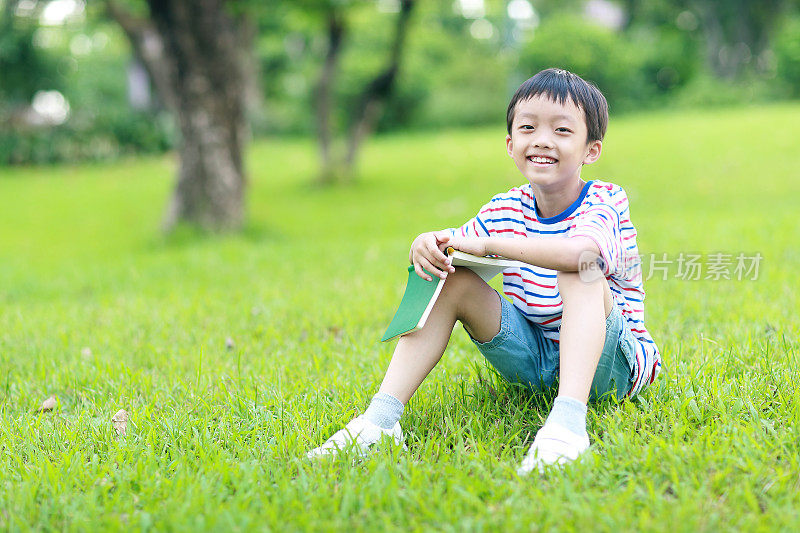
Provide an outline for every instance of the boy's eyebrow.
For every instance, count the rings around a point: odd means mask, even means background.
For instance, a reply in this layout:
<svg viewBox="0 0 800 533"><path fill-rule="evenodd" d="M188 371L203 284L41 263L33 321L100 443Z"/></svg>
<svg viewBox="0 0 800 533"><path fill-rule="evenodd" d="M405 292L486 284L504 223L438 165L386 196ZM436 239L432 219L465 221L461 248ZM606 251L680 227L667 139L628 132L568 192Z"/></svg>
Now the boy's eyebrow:
<svg viewBox="0 0 800 533"><path fill-rule="evenodd" d="M574 121L574 118L572 116L564 114L558 114L560 115L555 115L550 118L557 120L561 120ZM520 117L533 118L538 118L537 114L528 112L524 112L519 114Z"/></svg>

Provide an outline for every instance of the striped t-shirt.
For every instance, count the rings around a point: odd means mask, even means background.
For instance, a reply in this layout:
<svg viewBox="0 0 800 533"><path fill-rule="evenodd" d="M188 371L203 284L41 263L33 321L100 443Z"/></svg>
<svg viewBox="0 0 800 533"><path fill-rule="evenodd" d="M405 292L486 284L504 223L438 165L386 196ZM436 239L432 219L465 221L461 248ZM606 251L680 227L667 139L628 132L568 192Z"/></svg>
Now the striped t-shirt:
<svg viewBox="0 0 800 533"><path fill-rule="evenodd" d="M660 353L644 324L644 293L641 267L636 240L637 233L630 219L629 203L625 191L619 186L594 179L586 183L577 199L561 214L548 218L537 216L534 197L529 184L514 188L491 199L476 216L462 226L451 231L470 237L494 237L521 238L555 236L568 237L583 236L593 239L600 251L599 262L616 302L636 339L637 375L629 395L633 396L654 380L660 371ZM509 268L503 272L503 291L528 319L541 327L546 338L558 343L562 312L562 303L557 286L556 271L536 266Z"/></svg>

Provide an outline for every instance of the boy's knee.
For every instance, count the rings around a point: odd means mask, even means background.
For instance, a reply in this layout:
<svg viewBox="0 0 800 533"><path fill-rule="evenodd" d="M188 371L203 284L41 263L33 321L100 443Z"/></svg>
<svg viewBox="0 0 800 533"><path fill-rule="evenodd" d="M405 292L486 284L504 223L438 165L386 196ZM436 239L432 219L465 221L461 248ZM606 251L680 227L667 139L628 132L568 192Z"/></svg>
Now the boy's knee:
<svg viewBox="0 0 800 533"><path fill-rule="evenodd" d="M451 293L461 293L466 292L480 285L485 283L481 278L470 269L461 267L457 267L454 273L448 273L443 289Z"/></svg>
<svg viewBox="0 0 800 533"><path fill-rule="evenodd" d="M610 312L613 300L607 280L603 277L588 277L582 276L580 272L568 272L558 271L557 278L558 289L561 296L562 302L566 302L574 295L581 299L585 298L587 294L595 294L603 299L605 314L607 317Z"/></svg>
<svg viewBox="0 0 800 533"><path fill-rule="evenodd" d="M568 295L573 292L577 288L581 288L581 284L585 286L586 282L581 279L579 272L573 272L557 271L557 283L559 291L561 294L563 299L564 295Z"/></svg>
<svg viewBox="0 0 800 533"><path fill-rule="evenodd" d="M457 267L455 272L448 274L442 290L442 297L449 299L460 309L473 306L479 303L489 297L493 297L496 293L483 279L470 269L461 267Z"/></svg>
<svg viewBox="0 0 800 533"><path fill-rule="evenodd" d="M449 274L445 282L442 293L446 297L453 309L457 320L461 321L472 338L480 342L487 342L497 335L500 329L501 313L501 296L479 276L468 268L457 267L455 272Z"/></svg>

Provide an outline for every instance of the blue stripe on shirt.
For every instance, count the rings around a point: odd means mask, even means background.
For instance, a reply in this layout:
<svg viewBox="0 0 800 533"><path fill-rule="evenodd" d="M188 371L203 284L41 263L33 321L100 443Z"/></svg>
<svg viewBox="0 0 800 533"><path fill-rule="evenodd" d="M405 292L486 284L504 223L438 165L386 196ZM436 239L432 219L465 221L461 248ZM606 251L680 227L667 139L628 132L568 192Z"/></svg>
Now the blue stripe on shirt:
<svg viewBox="0 0 800 533"><path fill-rule="evenodd" d="M540 277L555 279L557 276L557 274L547 274L539 272L527 267L516 267L523 271L525 271Z"/></svg>
<svg viewBox="0 0 800 533"><path fill-rule="evenodd" d="M520 220L518 220L511 218L490 218L485 220L486 224L487 223L510 222L522 225L523 227L525 226L525 222Z"/></svg>
<svg viewBox="0 0 800 533"><path fill-rule="evenodd" d="M488 237L490 234L489 230L488 230L482 221L479 217L475 217L475 219L484 231L485 232Z"/></svg>
<svg viewBox="0 0 800 533"><path fill-rule="evenodd" d="M517 202L530 211L535 212L532 206L522 201L521 197L503 197L499 197L491 198L490 203L502 201L507 201L505 202L512 201Z"/></svg>

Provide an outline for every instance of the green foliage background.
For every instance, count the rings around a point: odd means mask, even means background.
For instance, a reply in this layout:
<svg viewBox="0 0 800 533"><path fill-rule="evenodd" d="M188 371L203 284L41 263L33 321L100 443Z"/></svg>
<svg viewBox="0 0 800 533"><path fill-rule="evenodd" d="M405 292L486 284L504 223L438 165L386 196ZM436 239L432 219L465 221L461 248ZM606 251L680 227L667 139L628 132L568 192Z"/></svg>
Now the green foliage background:
<svg viewBox="0 0 800 533"><path fill-rule="evenodd" d="M629 1L616 3L635 15L624 29L614 30L595 24L582 15L585 1L536 0L533 4L540 20L537 28L516 28L506 13L507 1L486 0L484 18L494 28L487 39L474 38L469 30L475 21L457 13L451 0L417 2L396 89L378 125L379 132L491 124L498 122L497 108L503 108L518 84L541 68L564 66L597 83L608 96L613 113L652 109L740 105L798 97L800 84L800 5L794 0L744 3L761 13L781 6L780 19L768 36L768 54L752 59L738 76L729 79L716 77L707 66L700 4L689 0ZM131 109L126 96L126 72L131 60L129 47L119 28L106 20L101 4L88 3L85 20L60 27L39 27L35 19L3 16L0 49L0 165L116 158L130 153L164 152L178 141L173 122L158 104L146 112ZM334 87L336 105L333 120L340 132L348 127L363 87L384 65L396 14L379 8L392 2L310 0L303 2L237 3L250 11L258 30L255 46L264 106L249 114L254 135L315 135L319 121L314 109L313 95L326 49L324 11L332 6L344 12L347 28L340 69ZM21 128L7 117L38 90L60 89L71 105L70 121L52 128ZM70 44L76 36L85 35L94 41L102 34L108 45L95 47L85 56L73 54ZM49 46L34 45L47 33ZM713 4L729 15L727 4Z"/></svg>

